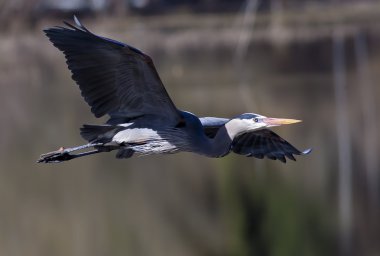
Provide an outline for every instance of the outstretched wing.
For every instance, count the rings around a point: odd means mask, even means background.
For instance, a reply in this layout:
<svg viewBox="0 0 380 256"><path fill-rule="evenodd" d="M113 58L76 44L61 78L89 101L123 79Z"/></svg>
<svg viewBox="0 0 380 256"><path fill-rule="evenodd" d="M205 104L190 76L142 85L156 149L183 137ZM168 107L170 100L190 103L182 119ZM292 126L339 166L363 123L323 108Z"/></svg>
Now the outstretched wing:
<svg viewBox="0 0 380 256"><path fill-rule="evenodd" d="M310 153L311 149L306 150L302 152L297 149L285 140L275 133L270 130L265 129L255 131L243 134L234 139L232 143L232 151L238 154L244 155L250 157L254 157L262 159L265 156L270 159L275 160L277 159L285 163L287 158L295 161L296 160L293 155L304 155Z"/></svg>
<svg viewBox="0 0 380 256"><path fill-rule="evenodd" d="M100 117L108 113L113 118L132 118L148 114L159 116L161 120L174 123L178 123L180 119L180 115L177 109L171 100L162 83L150 57L133 47L114 40L98 36L92 33L88 30L74 17L77 26L64 22L68 27L55 27L44 30L51 42L60 50L64 53L67 60L68 67L72 73L72 77L77 83L86 102L91 106L91 110L96 117Z"/></svg>

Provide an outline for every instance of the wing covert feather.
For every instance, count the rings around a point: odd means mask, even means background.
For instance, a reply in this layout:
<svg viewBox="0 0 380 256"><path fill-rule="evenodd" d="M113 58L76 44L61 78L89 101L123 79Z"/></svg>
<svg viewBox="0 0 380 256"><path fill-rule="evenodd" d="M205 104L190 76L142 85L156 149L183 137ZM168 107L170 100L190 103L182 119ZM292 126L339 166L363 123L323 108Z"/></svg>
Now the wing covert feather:
<svg viewBox="0 0 380 256"><path fill-rule="evenodd" d="M232 151L238 154L255 157L260 159L265 156L270 159L275 160L279 160L285 163L287 158L295 161L296 160L293 155L302 155L310 153L311 150L309 149L302 152L297 149L288 142L272 131L267 129L250 132L243 134L235 138L232 143Z"/></svg>
<svg viewBox="0 0 380 256"><path fill-rule="evenodd" d="M90 32L74 17L77 26L66 23L67 27L55 27L44 30L53 45L63 52L67 61L68 67L72 73L72 78L79 86L82 95L85 100L90 106L93 113L96 117L100 117L106 114L112 115L123 116L130 118L147 114L160 116L164 120L175 123L180 119L180 115L177 109L171 100L162 83L150 57L133 47L114 40L98 36Z"/></svg>

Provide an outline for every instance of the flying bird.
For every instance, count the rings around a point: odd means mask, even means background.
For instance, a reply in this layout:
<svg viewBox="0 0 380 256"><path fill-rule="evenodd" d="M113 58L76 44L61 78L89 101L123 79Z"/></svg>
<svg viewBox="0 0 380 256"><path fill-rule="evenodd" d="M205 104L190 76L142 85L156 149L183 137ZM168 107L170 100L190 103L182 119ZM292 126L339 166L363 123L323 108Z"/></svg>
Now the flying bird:
<svg viewBox="0 0 380 256"><path fill-rule="evenodd" d="M276 159L286 163L286 158L296 160L294 155L307 155L311 150L300 151L268 128L288 124L300 122L299 120L279 118L272 118L253 113L245 113L232 118L204 117L199 117L189 112L179 110L169 96L150 57L141 51L127 44L93 34L74 17L75 25L66 22L64 27L59 26L43 30L55 47L64 53L74 81L78 84L84 99L89 105L93 114L98 118L108 114L109 120L104 124L100 125L84 124L80 131L81 136L89 142L81 146L69 148L63 148L41 155L37 162L50 163L56 163L98 153L117 150L116 158L129 158L135 155L164 154L169 154L183 151L192 152L209 157L222 157L232 152L249 157Z"/></svg>

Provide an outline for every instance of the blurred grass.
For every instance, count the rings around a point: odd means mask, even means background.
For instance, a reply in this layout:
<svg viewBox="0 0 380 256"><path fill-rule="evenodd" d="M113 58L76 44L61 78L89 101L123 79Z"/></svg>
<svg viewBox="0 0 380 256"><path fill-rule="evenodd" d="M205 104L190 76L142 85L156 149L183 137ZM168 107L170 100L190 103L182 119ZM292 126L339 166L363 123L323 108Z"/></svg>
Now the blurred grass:
<svg viewBox="0 0 380 256"><path fill-rule="evenodd" d="M304 194L302 190L283 180L275 169L267 169L265 175L258 175L257 171L253 172L246 169L242 170L236 169L239 164L231 160L222 164L223 173L221 183L224 217L227 224L229 247L228 255L318 255L335 252L334 230L336 229L334 217L328 210L329 206L318 197Z"/></svg>

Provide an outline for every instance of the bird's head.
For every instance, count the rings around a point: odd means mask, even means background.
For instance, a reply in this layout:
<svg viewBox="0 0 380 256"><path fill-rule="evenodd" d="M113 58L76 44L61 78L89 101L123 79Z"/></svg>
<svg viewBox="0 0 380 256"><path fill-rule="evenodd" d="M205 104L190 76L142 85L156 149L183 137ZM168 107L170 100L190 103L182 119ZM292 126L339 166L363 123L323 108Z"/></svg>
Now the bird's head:
<svg viewBox="0 0 380 256"><path fill-rule="evenodd" d="M278 118L274 118L268 117L253 113L244 113L230 120L227 125L229 127L226 127L230 135L235 136L244 133L256 130L289 124L301 122L301 120L292 119Z"/></svg>
<svg viewBox="0 0 380 256"><path fill-rule="evenodd" d="M273 118L253 113L244 113L235 118L238 119L245 124L248 129L251 130L255 130L263 128L267 128L277 126L296 123L301 122L301 120L292 119L278 118Z"/></svg>

